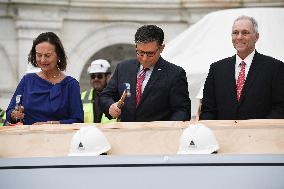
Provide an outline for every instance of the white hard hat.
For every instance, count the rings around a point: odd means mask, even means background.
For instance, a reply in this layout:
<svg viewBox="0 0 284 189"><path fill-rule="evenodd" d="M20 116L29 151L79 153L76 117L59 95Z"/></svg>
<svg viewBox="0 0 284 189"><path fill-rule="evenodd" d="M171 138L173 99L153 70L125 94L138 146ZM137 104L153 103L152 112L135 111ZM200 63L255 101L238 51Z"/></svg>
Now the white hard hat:
<svg viewBox="0 0 284 189"><path fill-rule="evenodd" d="M97 73L110 73L110 64L107 60L99 59L97 60L96 60L92 62L90 67L88 69L88 74Z"/></svg>
<svg viewBox="0 0 284 189"><path fill-rule="evenodd" d="M111 147L104 134L97 127L93 126L88 126L90 127L83 127L78 131L75 133L71 141L70 147L69 156L97 156L108 151Z"/></svg>
<svg viewBox="0 0 284 189"><path fill-rule="evenodd" d="M210 154L217 151L219 149L219 145L212 130L202 124L191 124L189 127L184 130L180 138L180 144L178 152L178 154Z"/></svg>

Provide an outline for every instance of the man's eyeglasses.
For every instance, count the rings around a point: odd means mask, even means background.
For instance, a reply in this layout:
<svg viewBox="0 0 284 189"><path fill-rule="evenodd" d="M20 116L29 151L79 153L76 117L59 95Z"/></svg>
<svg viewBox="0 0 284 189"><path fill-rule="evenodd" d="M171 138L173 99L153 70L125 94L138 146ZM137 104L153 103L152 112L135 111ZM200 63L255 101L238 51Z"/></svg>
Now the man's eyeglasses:
<svg viewBox="0 0 284 189"><path fill-rule="evenodd" d="M147 52L139 50L136 50L136 54L139 56L144 56L146 54L147 57L154 57L157 52L159 49L158 47L155 51L149 51Z"/></svg>
<svg viewBox="0 0 284 189"><path fill-rule="evenodd" d="M104 74L91 74L90 78L91 76L91 79L99 78L97 79L103 79L104 78Z"/></svg>

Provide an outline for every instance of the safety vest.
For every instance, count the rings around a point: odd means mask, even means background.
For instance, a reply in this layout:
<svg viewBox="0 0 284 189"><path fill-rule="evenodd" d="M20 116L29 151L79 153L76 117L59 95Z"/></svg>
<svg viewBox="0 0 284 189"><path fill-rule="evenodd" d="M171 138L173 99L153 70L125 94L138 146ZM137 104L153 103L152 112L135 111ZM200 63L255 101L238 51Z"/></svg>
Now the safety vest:
<svg viewBox="0 0 284 189"><path fill-rule="evenodd" d="M6 114L4 110L0 109L0 126L3 126L6 118Z"/></svg>
<svg viewBox="0 0 284 189"><path fill-rule="evenodd" d="M94 123L94 115L93 104L92 99L93 89L89 90L91 91L85 91L81 93L81 99L83 103L84 119L84 123ZM101 123L109 123L116 122L116 119L112 119L110 120L106 117L104 113L102 114Z"/></svg>

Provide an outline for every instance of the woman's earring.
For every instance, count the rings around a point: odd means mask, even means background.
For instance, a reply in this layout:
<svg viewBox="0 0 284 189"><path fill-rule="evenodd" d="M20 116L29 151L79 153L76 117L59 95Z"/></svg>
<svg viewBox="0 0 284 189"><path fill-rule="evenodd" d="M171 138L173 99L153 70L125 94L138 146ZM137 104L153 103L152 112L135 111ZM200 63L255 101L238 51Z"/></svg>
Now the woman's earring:
<svg viewBox="0 0 284 189"><path fill-rule="evenodd" d="M36 67L38 67L38 65L35 57L34 59L32 59Z"/></svg>

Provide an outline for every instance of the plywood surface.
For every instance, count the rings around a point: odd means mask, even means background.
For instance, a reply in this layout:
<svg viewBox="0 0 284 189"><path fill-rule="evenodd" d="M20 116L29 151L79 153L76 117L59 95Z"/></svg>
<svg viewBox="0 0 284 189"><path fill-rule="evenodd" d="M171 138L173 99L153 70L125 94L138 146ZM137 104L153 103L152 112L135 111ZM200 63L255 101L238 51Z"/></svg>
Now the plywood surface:
<svg viewBox="0 0 284 189"><path fill-rule="evenodd" d="M103 131L111 144L112 148L109 154L114 155L139 155L176 154L179 144L179 138L182 132L191 122L142 122L138 123L122 123L100 124L83 124L61 125L22 126L12 127L0 127L0 157L40 157L65 156L68 154L70 142L73 135L80 128L86 126L96 126ZM220 145L219 153L224 154L284 154L284 120L256 120L236 121L230 120L228 121L199 121L213 130Z"/></svg>

